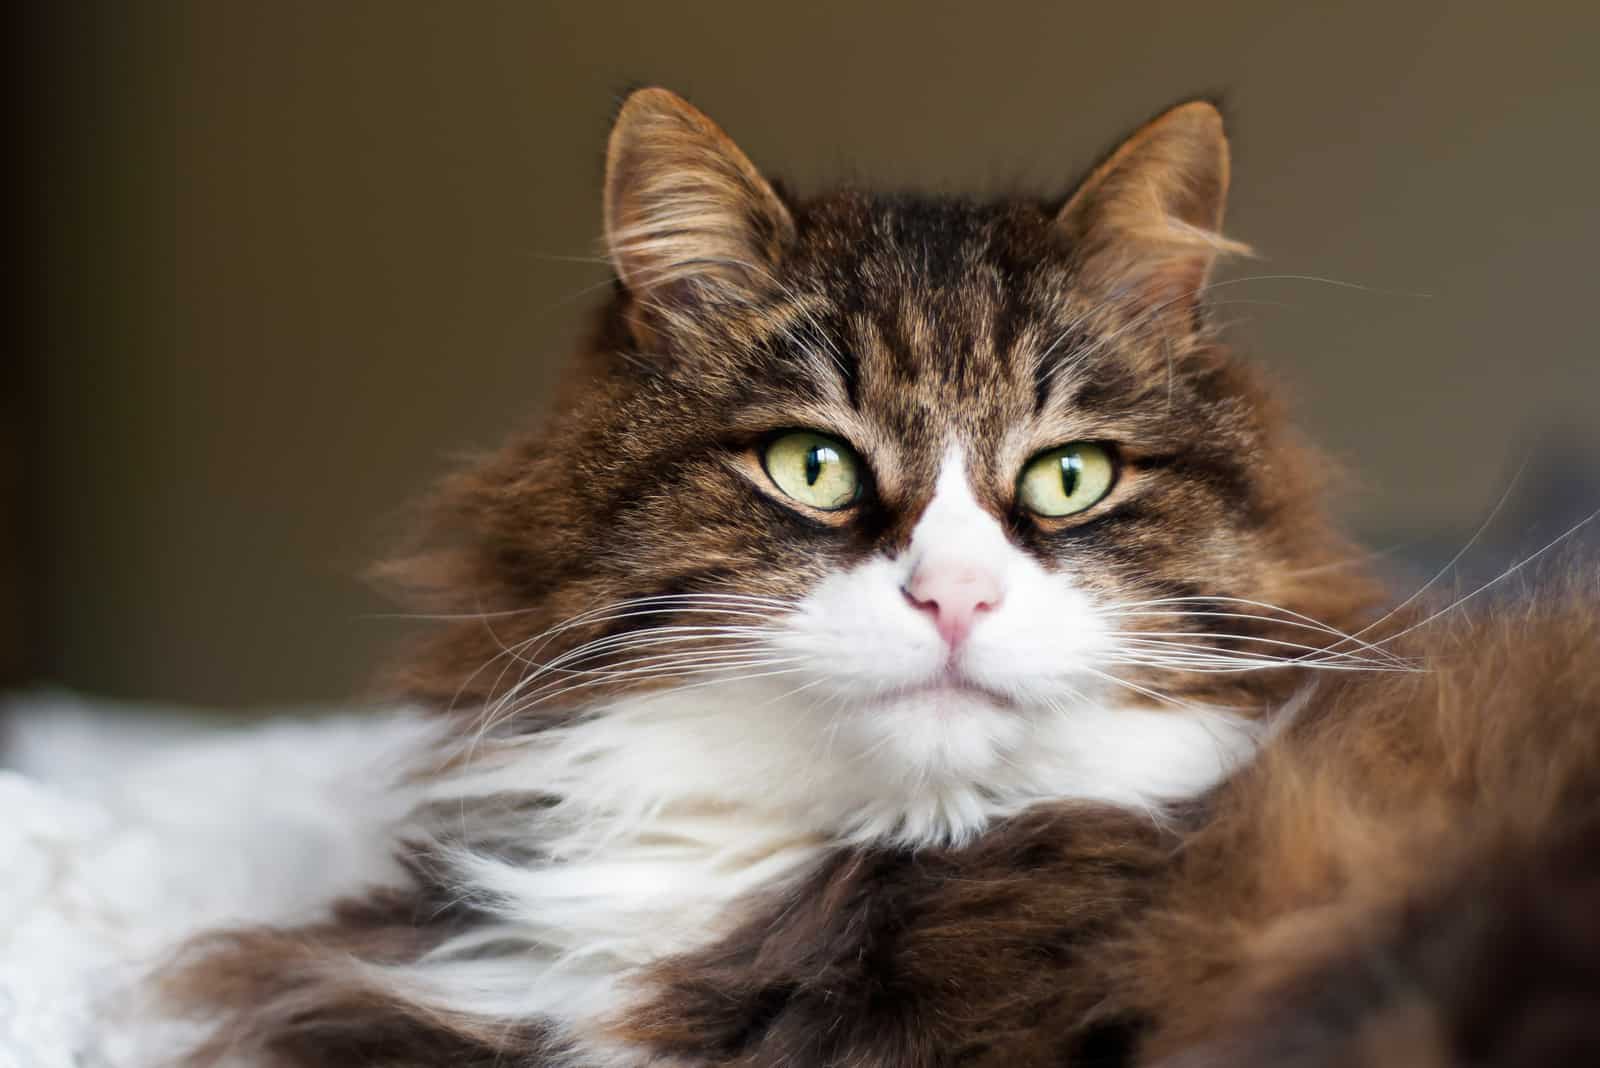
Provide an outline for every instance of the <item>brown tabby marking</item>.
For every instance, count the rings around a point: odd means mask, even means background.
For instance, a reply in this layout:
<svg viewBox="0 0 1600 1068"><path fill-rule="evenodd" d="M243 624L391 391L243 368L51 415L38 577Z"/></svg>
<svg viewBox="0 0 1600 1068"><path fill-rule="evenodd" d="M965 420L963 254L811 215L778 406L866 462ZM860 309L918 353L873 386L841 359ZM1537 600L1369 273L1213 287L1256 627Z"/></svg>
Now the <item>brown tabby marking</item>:
<svg viewBox="0 0 1600 1068"><path fill-rule="evenodd" d="M1225 188L1228 159L1217 112L1203 102L1180 106L1139 133L1061 208L1028 200L991 203L844 192L784 201L710 121L664 90L640 90L627 101L612 137L606 207L621 286L599 318L545 425L445 483L424 552L384 570L431 609L496 618L463 621L400 662L400 684L411 694L444 705L480 709L507 681L502 650L592 607L632 596L725 590L788 598L872 553L902 545L932 493L944 435L956 427L983 451L970 459L979 497L1012 523L1019 543L1111 600L1179 594L1223 594L1275 603L1343 628L1375 601L1374 586L1348 568L1351 549L1325 523L1323 467L1290 432L1258 369L1230 358L1210 329L1196 288L1219 249L1236 248L1211 233ZM763 433L790 425L836 428L872 460L875 500L854 525L829 531L727 474L746 469ZM1012 505L1017 468L1032 450L1075 439L1120 441L1125 472L1116 499L1092 521L1021 522ZM1295 685L1293 674L1138 678L1165 691L1259 708ZM637 217L670 195L689 204L654 231ZM1266 620L1246 631L1256 637L1303 641L1297 628ZM598 633L578 627L543 649L553 655ZM664 158L629 184L641 145ZM1141 175L1137 183L1108 168L1119 160ZM1181 625L1217 630L1201 615Z"/></svg>

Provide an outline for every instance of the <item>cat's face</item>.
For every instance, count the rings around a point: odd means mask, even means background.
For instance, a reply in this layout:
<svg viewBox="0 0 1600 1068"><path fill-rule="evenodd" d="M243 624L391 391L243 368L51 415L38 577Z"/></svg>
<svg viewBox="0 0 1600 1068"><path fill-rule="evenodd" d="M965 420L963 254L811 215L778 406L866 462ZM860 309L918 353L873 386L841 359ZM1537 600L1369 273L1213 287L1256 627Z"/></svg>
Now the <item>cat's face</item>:
<svg viewBox="0 0 1600 1068"><path fill-rule="evenodd" d="M962 836L991 815L1047 795L1150 805L1202 791L1249 749L1250 720L1284 700L1297 679L1265 657L1340 662L1363 652L1319 627L1346 625L1360 593L1303 578L1341 551L1322 526L1303 469L1251 376L1217 349L1198 301L1215 252L1228 160L1214 110L1190 104L1149 125L1105 163L1058 212L1029 201L984 205L850 194L785 203L710 122L670 95L649 90L629 100L612 139L607 192L608 234L620 281L572 405L550 433L515 447L462 483L461 506L479 530L471 570L480 607L496 608L494 652L462 631L446 642L438 689L480 686L490 715L510 724L577 707L618 724L612 749L639 746L634 776L713 775L708 795L808 806L851 833L922 840Z"/></svg>

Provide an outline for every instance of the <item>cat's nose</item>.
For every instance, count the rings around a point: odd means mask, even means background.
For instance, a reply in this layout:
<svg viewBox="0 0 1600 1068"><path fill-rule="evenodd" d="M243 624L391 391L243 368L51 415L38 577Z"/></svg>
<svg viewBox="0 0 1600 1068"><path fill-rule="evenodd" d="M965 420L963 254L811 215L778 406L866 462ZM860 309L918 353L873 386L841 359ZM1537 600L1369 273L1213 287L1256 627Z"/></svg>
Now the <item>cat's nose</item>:
<svg viewBox="0 0 1600 1068"><path fill-rule="evenodd" d="M918 565L902 591L910 604L931 616L940 635L951 649L958 647L968 636L978 616L997 607L1003 598L1003 588L998 575L981 566L949 561L924 561Z"/></svg>

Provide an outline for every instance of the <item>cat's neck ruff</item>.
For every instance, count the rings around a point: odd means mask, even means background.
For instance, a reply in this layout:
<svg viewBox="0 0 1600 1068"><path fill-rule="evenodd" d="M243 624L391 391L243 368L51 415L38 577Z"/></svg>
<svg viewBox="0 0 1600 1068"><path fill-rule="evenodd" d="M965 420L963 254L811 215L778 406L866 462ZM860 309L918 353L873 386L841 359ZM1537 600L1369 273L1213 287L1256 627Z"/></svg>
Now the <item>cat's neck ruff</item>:
<svg viewBox="0 0 1600 1068"><path fill-rule="evenodd" d="M1066 801L1105 803L1151 812L1207 789L1251 754L1256 731L1248 720L1210 710L1084 705L997 713L983 741L995 757L980 779L929 776L892 782L825 724L829 710L757 684L737 684L614 698L564 725L507 740L481 741L464 769L434 783L427 800L459 893L482 906L495 921L447 944L421 962L372 976L409 999L467 1015L552 1021L582 1063L628 1063L628 1051L608 1044L604 1031L643 993L632 984L649 963L714 942L740 917L735 901L777 887L831 849L850 845L910 848L966 842L994 823L1036 804ZM994 744L1008 717L1042 717L1014 734L1015 745Z"/></svg>
<svg viewBox="0 0 1600 1068"><path fill-rule="evenodd" d="M840 844L921 847L962 843L1032 804L1055 801L1101 803L1152 812L1203 793L1250 756L1262 730L1259 720L1196 705L1152 706L1084 701L973 714L929 732L946 752L915 774L896 772L851 745L858 716L842 717L824 701L796 700L776 686L739 683L723 688L698 686L608 699L565 725L473 745L476 757L433 788L446 801L535 793L552 801L529 825L542 854L561 861L600 850L673 814L694 812L697 823L760 826Z"/></svg>

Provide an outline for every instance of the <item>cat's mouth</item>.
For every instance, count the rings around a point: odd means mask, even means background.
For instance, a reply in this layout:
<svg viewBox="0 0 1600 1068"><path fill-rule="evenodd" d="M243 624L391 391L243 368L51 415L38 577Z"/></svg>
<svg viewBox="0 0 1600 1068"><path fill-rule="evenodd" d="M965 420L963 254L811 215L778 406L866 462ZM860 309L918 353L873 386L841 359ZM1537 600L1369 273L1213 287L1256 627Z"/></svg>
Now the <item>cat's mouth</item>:
<svg viewBox="0 0 1600 1068"><path fill-rule="evenodd" d="M936 710L948 708L970 708L974 706L986 706L999 710L1007 710L1015 707L1015 702L1008 697L984 687L956 671L948 670L939 676L927 682L897 689L882 696L877 703L888 705L920 704Z"/></svg>

